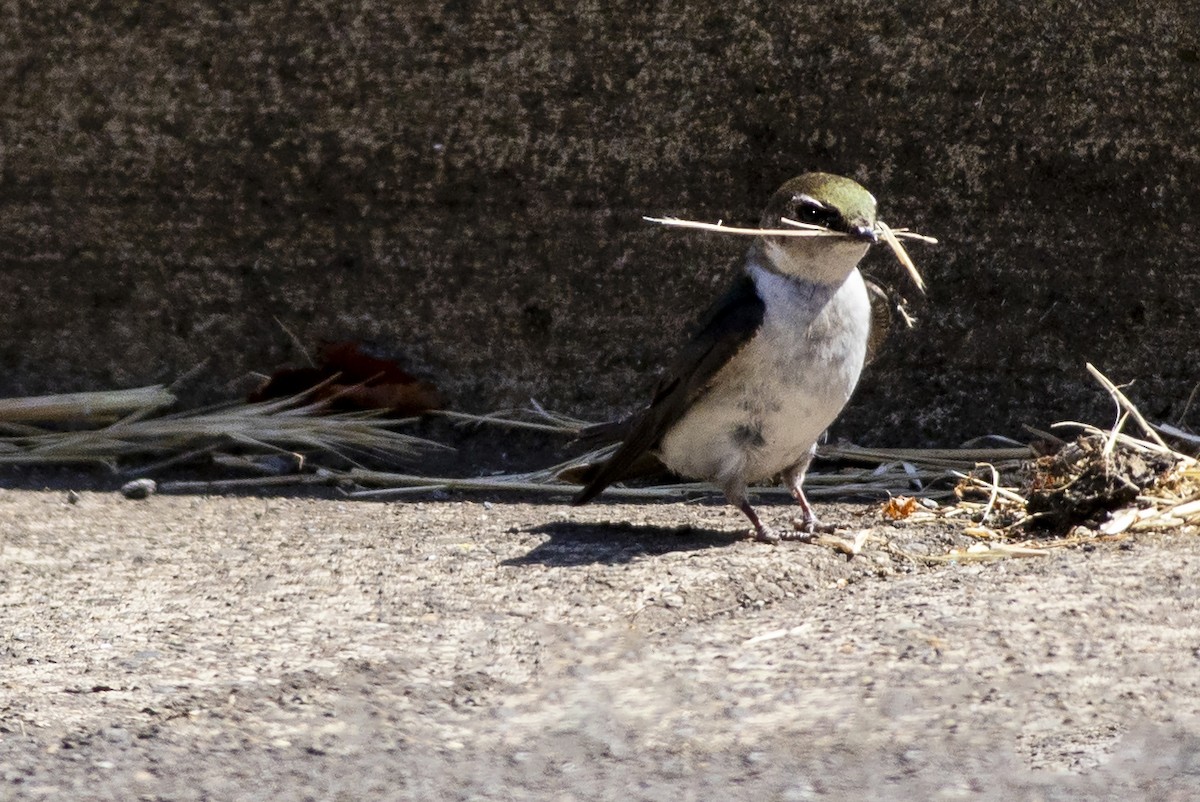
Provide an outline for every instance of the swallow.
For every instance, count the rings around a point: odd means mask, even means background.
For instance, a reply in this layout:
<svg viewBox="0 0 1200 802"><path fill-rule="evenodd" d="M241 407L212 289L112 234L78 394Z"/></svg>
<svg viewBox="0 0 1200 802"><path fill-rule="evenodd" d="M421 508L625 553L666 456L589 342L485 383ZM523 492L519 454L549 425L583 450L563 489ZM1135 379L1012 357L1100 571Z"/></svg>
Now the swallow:
<svg viewBox="0 0 1200 802"><path fill-rule="evenodd" d="M607 460L584 467L569 478L584 486L572 503L586 504L611 484L663 467L679 476L712 483L749 519L757 540L808 539L822 527L803 491L804 476L816 452L816 442L846 406L879 333L878 316L887 307L857 269L860 261L877 238L876 199L854 180L826 173L807 173L784 183L770 198L759 224L764 231L784 229L796 222L824 230L821 236L788 237L765 234L753 239L739 277L702 317L693 337L681 348L644 409L617 424L601 424L596 433L620 435L621 443ZM748 501L747 486L778 478L789 488L801 512L788 531L766 527Z"/></svg>

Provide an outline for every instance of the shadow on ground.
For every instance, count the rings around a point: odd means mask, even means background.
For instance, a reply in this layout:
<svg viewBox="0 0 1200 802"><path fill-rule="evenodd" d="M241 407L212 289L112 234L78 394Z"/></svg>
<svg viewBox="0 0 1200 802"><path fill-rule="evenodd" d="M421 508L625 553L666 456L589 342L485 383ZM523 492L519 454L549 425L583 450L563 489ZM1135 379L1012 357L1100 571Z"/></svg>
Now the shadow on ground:
<svg viewBox="0 0 1200 802"><path fill-rule="evenodd" d="M699 551L728 546L746 538L743 532L705 529L688 526L671 527L623 522L603 524L564 521L539 525L526 530L529 534L548 535L550 539L534 548L526 555L506 560L502 564L516 566L538 564L554 567L564 567L595 564L622 564L644 556L655 556L674 552Z"/></svg>

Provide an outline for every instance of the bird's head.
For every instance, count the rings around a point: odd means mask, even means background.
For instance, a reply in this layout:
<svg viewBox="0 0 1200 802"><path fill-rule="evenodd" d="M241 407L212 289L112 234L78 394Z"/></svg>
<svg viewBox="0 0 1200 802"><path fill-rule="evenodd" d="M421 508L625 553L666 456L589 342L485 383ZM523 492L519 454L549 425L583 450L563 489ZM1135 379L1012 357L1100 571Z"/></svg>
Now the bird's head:
<svg viewBox="0 0 1200 802"><path fill-rule="evenodd" d="M841 236L783 237L764 237L764 253L776 271L826 283L840 283L857 264L870 245L878 241L876 230L876 200L864 187L850 179L828 173L806 173L783 184L770 199L760 222L763 229L789 229L788 220L835 232Z"/></svg>

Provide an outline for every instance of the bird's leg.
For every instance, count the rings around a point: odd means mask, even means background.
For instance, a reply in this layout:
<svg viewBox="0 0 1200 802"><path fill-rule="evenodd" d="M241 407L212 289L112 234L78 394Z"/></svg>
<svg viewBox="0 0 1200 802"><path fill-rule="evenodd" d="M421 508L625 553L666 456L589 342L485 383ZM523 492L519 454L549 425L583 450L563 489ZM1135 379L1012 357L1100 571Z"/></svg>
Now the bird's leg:
<svg viewBox="0 0 1200 802"><path fill-rule="evenodd" d="M747 500L743 498L737 505L751 522L754 528L756 541L767 543L775 543L779 542L781 538L780 534L764 526L755 512Z"/></svg>
<svg viewBox="0 0 1200 802"><path fill-rule="evenodd" d="M803 483L807 469L815 454L815 443L800 461L783 472L783 478L801 511L800 518L792 520L795 532L784 535L784 539L808 540L817 532L831 532L837 529L835 525L820 522L803 492Z"/></svg>
<svg viewBox="0 0 1200 802"><path fill-rule="evenodd" d="M745 481L741 478L744 466L741 462L727 466L724 476L720 477L719 484L722 488L726 499L731 505L737 507L752 523L755 540L766 543L776 543L780 541L781 537L779 533L764 525L750 504L747 495Z"/></svg>

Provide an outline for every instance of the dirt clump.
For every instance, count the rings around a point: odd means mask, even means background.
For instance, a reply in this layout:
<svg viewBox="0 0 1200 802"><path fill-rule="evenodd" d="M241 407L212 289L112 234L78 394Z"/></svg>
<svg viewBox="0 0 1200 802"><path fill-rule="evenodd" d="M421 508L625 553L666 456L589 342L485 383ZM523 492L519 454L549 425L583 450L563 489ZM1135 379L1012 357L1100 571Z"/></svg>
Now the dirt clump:
<svg viewBox="0 0 1200 802"><path fill-rule="evenodd" d="M1026 510L1030 515L1037 515L1041 528L1060 532L1076 525L1096 525L1103 522L1111 512L1133 504L1141 494L1158 483L1175 463L1168 456L1149 453L1118 443L1112 448L1107 447L1105 438L1095 435L1080 438L1050 455L1044 456L1033 462L1025 484Z"/></svg>

